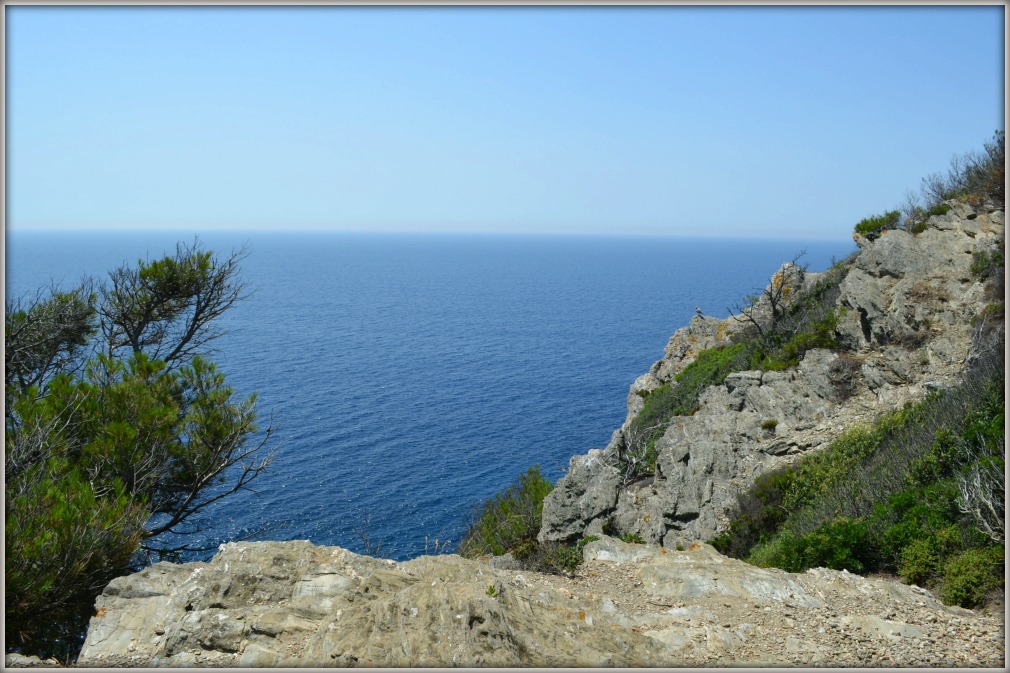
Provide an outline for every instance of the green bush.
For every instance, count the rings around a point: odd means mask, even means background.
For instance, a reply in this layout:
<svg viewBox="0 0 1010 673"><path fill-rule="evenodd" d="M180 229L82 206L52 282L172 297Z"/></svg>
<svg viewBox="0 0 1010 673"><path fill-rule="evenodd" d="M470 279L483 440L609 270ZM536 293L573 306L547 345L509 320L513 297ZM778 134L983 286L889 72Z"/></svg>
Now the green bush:
<svg viewBox="0 0 1010 673"><path fill-rule="evenodd" d="M751 563L765 567L776 567L792 572L800 572L811 568L822 567L859 573L874 565L875 551L864 521L841 518L823 525L807 535L799 535L786 531L771 542L757 547L748 559Z"/></svg>
<svg viewBox="0 0 1010 673"><path fill-rule="evenodd" d="M790 572L802 572L805 568L800 551L800 536L786 529L782 529L773 537L756 545L745 558L747 562L760 567L774 567Z"/></svg>
<svg viewBox="0 0 1010 673"><path fill-rule="evenodd" d="M925 213L925 217L941 216L947 214L951 210L951 206L945 203L940 203L928 209Z"/></svg>
<svg viewBox="0 0 1010 673"><path fill-rule="evenodd" d="M837 347L837 337L835 331L839 316L832 310L827 316L802 330L792 334L782 345L761 361L761 368L771 371L778 371L797 366L807 351L817 348L833 349Z"/></svg>
<svg viewBox="0 0 1010 673"><path fill-rule="evenodd" d="M969 270L976 279L984 281L996 273L1001 273L1005 265L1005 259L1001 250L994 250L989 252L983 251L973 253L973 260Z"/></svg>
<svg viewBox="0 0 1010 673"><path fill-rule="evenodd" d="M940 596L945 603L968 608L974 608L984 603L989 593L1001 590L1005 583L1004 566L1004 549L1001 545L993 547L970 549L951 559L944 565Z"/></svg>
<svg viewBox="0 0 1010 673"><path fill-rule="evenodd" d="M923 586L932 584L931 580L936 578L941 565L949 558L963 549L965 545L963 531L948 520L940 522L938 527L926 527L919 530L918 534L897 551L901 559L897 566L897 572L906 582ZM886 569L894 568L887 564Z"/></svg>
<svg viewBox="0 0 1010 673"><path fill-rule="evenodd" d="M855 427L842 434L824 450L804 457L797 467L795 476L783 500L783 506L789 513L795 513L825 494L839 487L858 488L858 484L849 481L851 470L864 459L875 452L882 440L882 433L878 426L872 427Z"/></svg>
<svg viewBox="0 0 1010 673"><path fill-rule="evenodd" d="M761 429L766 430L775 430L778 424L778 419L764 419L760 425Z"/></svg>
<svg viewBox="0 0 1010 673"><path fill-rule="evenodd" d="M887 229L892 229L898 226L901 216L901 212L897 210L885 212L883 215L877 215L866 218L857 223L854 230L857 233L865 236L874 234Z"/></svg>
<svg viewBox="0 0 1010 673"><path fill-rule="evenodd" d="M750 489L740 495L732 514L728 531L710 541L710 544L723 554L737 558L745 558L756 545L769 539L779 528L786 518L787 512L782 506L782 502L796 472L788 465L776 470L759 475Z"/></svg>
<svg viewBox="0 0 1010 673"><path fill-rule="evenodd" d="M583 561L582 551L586 544L599 539L597 536L585 536L573 545L555 542L547 542L541 543L534 540L527 540L513 550L513 557L520 563L520 567L525 570L554 574L572 574Z"/></svg>
<svg viewBox="0 0 1010 673"><path fill-rule="evenodd" d="M917 538L912 540L901 549L901 563L898 569L899 574L906 583L921 586L925 586L938 572L941 558L932 539Z"/></svg>
<svg viewBox="0 0 1010 673"><path fill-rule="evenodd" d="M470 524L457 552L468 559L489 555L499 556L519 548L524 549L536 544L536 539L540 529L543 500L553 489L553 484L544 478L538 464L531 467L506 489L487 500L471 518Z"/></svg>
<svg viewBox="0 0 1010 673"><path fill-rule="evenodd" d="M619 537L619 539L626 543L631 543L644 544L644 538L637 534L629 533L622 533Z"/></svg>

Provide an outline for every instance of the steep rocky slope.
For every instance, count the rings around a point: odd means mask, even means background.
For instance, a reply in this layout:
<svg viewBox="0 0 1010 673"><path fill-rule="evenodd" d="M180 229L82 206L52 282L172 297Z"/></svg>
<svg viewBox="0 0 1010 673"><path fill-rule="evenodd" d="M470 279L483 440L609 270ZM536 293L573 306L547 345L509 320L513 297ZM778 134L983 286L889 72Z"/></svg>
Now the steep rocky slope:
<svg viewBox="0 0 1010 673"><path fill-rule="evenodd" d="M739 491L750 485L756 475L772 469L802 453L824 447L846 429L923 397L930 388L953 384L972 348L971 320L983 306L984 287L969 272L974 252L988 250L1004 231L1003 209L950 202L950 212L930 218L926 231L916 235L900 230L885 231L877 240L856 239L862 248L841 284L836 303L841 316L835 329L839 350L814 349L806 353L798 367L782 371L742 371L704 392L693 415L674 417L656 446L658 453L656 476L625 483L617 456L643 403L641 393L677 383L675 378L702 350L726 343L748 323L740 316L719 319L699 316L671 337L663 358L633 384L628 397L628 418L604 449L573 457L567 473L544 503L542 540L566 541L612 529L671 547L713 538L722 528ZM808 290L819 276L787 264L775 276ZM770 419L776 423L771 431L761 424Z"/></svg>
<svg viewBox="0 0 1010 673"><path fill-rule="evenodd" d="M235 543L224 545L210 563L158 564L136 574L114 580L99 599L78 666L659 666L740 665L1003 666L1003 619L943 606L924 589L822 569L796 574L758 568L722 556L704 544L682 551L604 539L585 546L585 563L573 578L497 568L487 561L471 561L452 555L419 558L401 563L360 556L337 547L316 547L307 542Z"/></svg>

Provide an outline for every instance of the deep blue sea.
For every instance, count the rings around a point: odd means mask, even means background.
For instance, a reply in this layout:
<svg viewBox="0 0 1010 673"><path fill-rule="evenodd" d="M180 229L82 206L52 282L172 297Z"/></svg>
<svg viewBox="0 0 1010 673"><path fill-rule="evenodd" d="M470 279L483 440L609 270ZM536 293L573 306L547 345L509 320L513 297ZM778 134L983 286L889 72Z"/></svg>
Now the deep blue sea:
<svg viewBox="0 0 1010 673"><path fill-rule="evenodd" d="M275 462L252 488L221 502L211 512L213 537L230 540L267 525L266 539L303 539L364 551L366 538L389 558L404 559L458 543L471 508L507 486L530 465L539 464L552 481L562 476L572 455L603 447L624 418L628 386L660 357L671 333L689 322L696 306L721 317L746 294L764 285L779 265L803 249L814 271L851 252L852 244L831 242L427 234L210 232L200 237L206 248L225 253L248 243L242 274L255 293L220 320L229 333L216 342L215 360L237 392L257 394L261 419L273 417ZM100 277L119 264L171 253L177 240L192 241L192 234L164 232L7 233L5 274L8 299L53 282L69 286L85 274Z"/></svg>

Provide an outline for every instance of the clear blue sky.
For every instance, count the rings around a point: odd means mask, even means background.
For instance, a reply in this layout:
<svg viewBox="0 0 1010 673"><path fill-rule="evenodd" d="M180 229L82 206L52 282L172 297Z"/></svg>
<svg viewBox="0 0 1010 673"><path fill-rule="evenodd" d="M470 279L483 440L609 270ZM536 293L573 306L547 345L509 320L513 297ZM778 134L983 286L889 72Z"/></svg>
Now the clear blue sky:
<svg viewBox="0 0 1010 673"><path fill-rule="evenodd" d="M859 218L898 206L925 174L946 169L952 155L978 149L1004 124L1003 7L451 8L257 7L19 7L7 7L7 226L15 230L45 227L311 228L847 238Z"/></svg>

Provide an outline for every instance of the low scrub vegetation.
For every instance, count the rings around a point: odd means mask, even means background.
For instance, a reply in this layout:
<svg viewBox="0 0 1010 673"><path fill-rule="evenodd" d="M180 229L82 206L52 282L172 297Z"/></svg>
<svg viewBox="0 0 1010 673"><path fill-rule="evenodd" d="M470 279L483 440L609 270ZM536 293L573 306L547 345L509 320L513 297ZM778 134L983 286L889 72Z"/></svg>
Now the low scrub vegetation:
<svg viewBox="0 0 1010 673"><path fill-rule="evenodd" d="M543 500L553 488L538 465L529 468L527 472L520 475L513 484L484 503L475 513L459 549L461 555L471 558L487 555L502 555L517 548L535 541L540 529Z"/></svg>
<svg viewBox="0 0 1010 673"><path fill-rule="evenodd" d="M998 204L1004 203L1005 159L1005 132L999 129L992 138L983 144L983 150L953 157L946 173L933 173L922 179L918 194L910 191L902 208L882 215L864 219L855 228L856 233L872 237L883 230L899 228L914 234L919 234L926 230L929 217L946 215L951 207L946 201L955 199L977 206L989 201ZM899 220L892 220L895 213L899 216Z"/></svg>
<svg viewBox="0 0 1010 673"><path fill-rule="evenodd" d="M582 563L582 547L598 538L588 536L571 545L551 542L541 543L537 539L541 526L541 517L544 498L553 490L553 485L543 475L539 465L530 468L503 491L495 495L474 510L468 530L459 546L458 553L467 558L498 556L510 553L523 569L552 573L571 573Z"/></svg>
<svg viewBox="0 0 1010 673"><path fill-rule="evenodd" d="M901 218L901 211L897 210L893 210L880 215L873 216L865 218L858 223L854 229L856 233L873 238L886 230L896 228Z"/></svg>
<svg viewBox="0 0 1010 673"><path fill-rule="evenodd" d="M881 571L898 573L905 581L936 589L945 602L973 608L1003 587L1004 523L1004 409L1002 337L977 360L957 388L936 393L924 401L885 416L870 426L850 430L821 452L804 457L796 465L760 476L748 491L740 495L728 531L711 541L720 551L762 566L772 566L795 572L820 566L857 572Z"/></svg>
<svg viewBox="0 0 1010 673"><path fill-rule="evenodd" d="M740 494L727 531L711 541L723 553L761 565L797 571L819 566L858 572L894 572L910 583L932 588L948 603L974 608L1002 590L1005 535L1004 336L1000 309L995 300L980 312L971 355L959 386L934 393L922 402L881 417L872 425L850 429L823 451L806 456L793 465L759 476L750 489ZM971 271L977 280L984 282L989 301L1003 297L1003 246L1001 240L989 251L977 254ZM856 371L859 360L852 357L844 371Z"/></svg>

